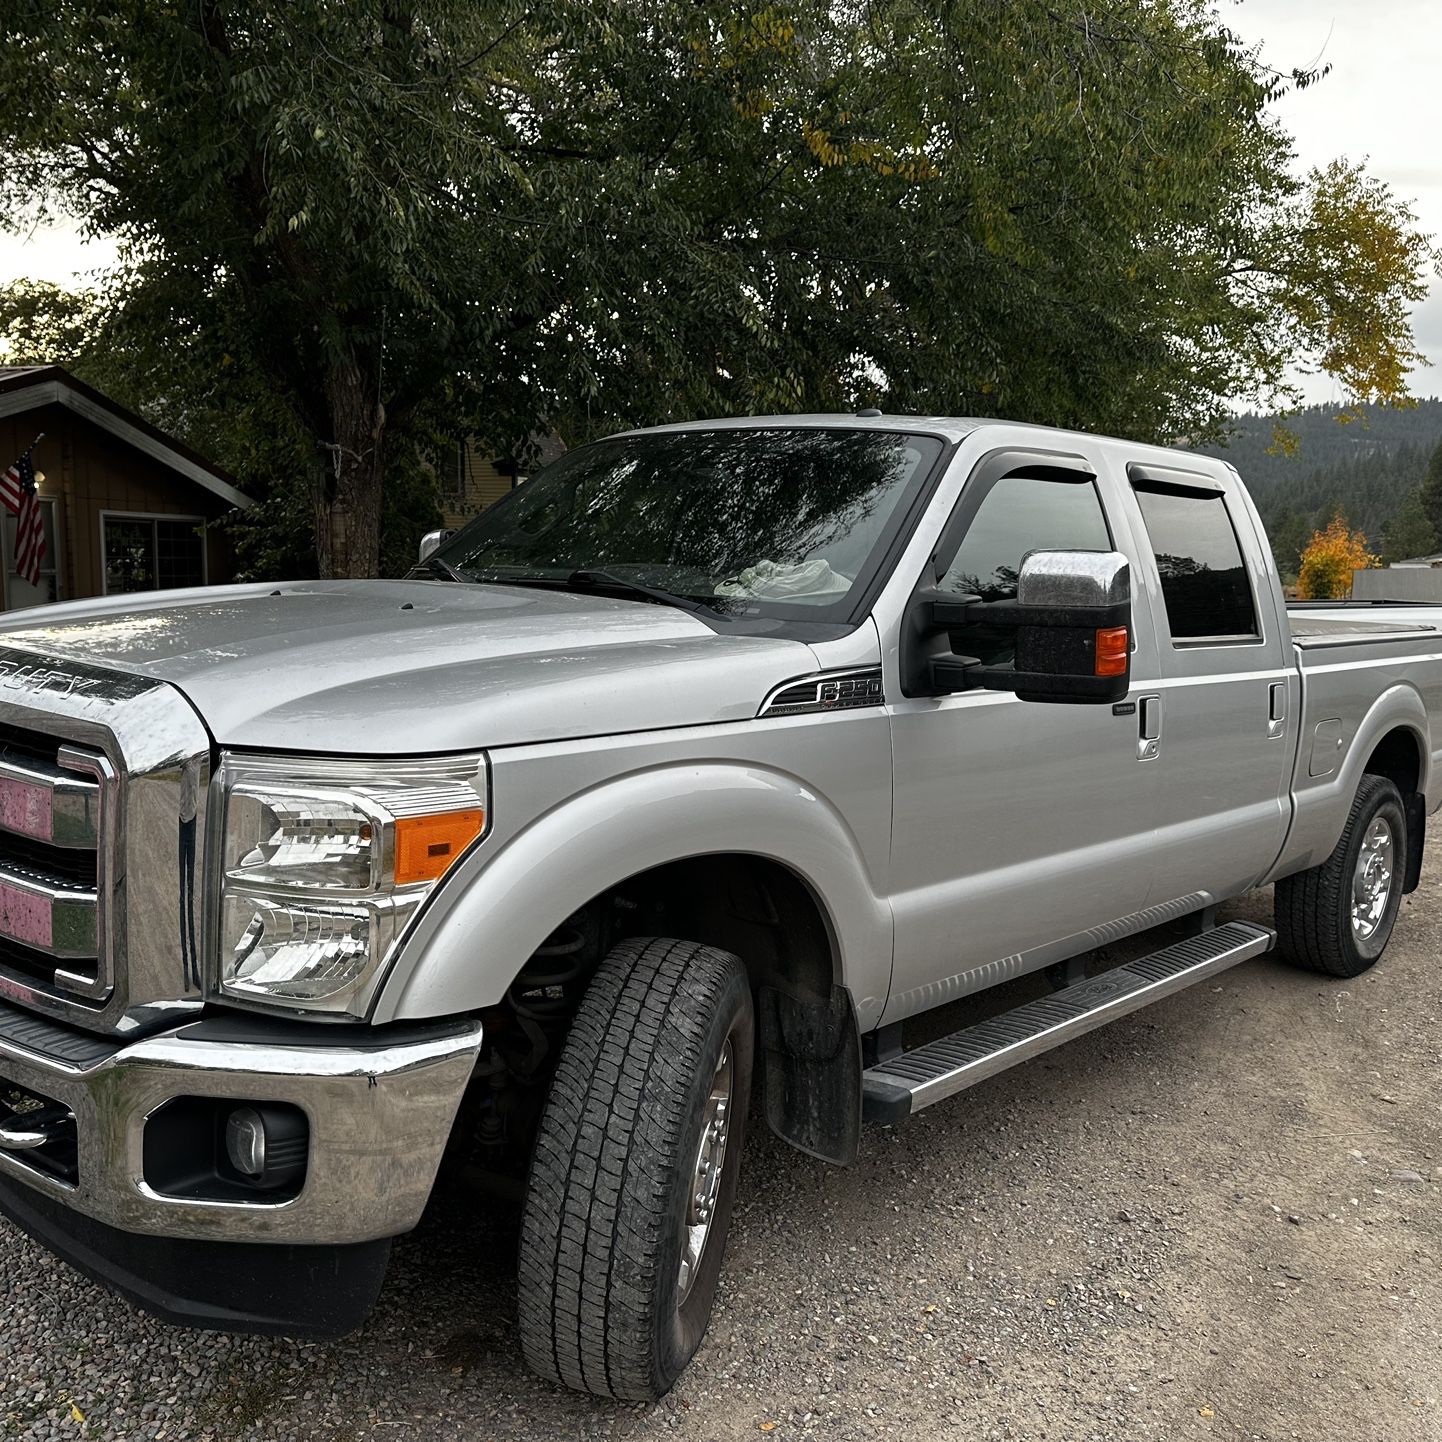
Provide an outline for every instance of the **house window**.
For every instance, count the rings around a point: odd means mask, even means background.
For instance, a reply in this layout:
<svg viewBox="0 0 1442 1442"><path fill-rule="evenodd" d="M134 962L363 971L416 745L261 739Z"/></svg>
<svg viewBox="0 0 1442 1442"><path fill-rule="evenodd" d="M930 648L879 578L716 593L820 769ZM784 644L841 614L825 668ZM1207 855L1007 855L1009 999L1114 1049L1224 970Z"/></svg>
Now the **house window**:
<svg viewBox="0 0 1442 1442"><path fill-rule="evenodd" d="M3 534L5 566L5 601L7 609L14 610L62 599L59 571L59 553L56 500L40 498L45 550L41 563L38 587L18 576L15 567L16 517L5 514Z"/></svg>
<svg viewBox="0 0 1442 1442"><path fill-rule="evenodd" d="M196 586L206 584L204 519L192 517L139 516L107 513L102 516L102 553L105 595Z"/></svg>

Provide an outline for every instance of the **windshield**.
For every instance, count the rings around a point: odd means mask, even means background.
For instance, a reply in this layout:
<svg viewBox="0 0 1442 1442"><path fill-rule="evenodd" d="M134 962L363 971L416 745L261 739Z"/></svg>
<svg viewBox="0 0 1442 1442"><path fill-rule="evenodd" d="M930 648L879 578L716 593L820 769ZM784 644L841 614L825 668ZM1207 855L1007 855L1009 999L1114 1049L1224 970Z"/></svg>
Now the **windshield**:
<svg viewBox="0 0 1442 1442"><path fill-rule="evenodd" d="M578 572L596 572L698 601L719 613L772 614L822 620L843 620L905 516L908 506L943 448L936 438L834 428L748 428L645 433L607 440L571 451L466 526L436 553L469 580L565 583Z"/></svg>

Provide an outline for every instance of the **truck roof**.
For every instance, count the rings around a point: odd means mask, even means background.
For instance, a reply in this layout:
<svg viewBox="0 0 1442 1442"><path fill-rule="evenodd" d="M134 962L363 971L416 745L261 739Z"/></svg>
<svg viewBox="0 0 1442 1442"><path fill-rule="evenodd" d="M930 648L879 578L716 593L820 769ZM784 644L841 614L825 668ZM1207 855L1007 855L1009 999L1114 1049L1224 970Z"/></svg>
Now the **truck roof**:
<svg viewBox="0 0 1442 1442"><path fill-rule="evenodd" d="M697 420L634 428L620 434L632 435L648 431L680 431L696 429L738 429L780 427L840 427L886 431L904 430L933 434L953 443L984 429L1026 430L1041 433L1056 440L1066 438L1124 446L1133 458L1140 452L1152 452L1157 456L1186 457L1190 469L1207 470L1218 467L1233 469L1228 463L1178 446L1168 446L1093 433L993 417L950 417L892 413L866 414L835 412L825 413L782 414Z"/></svg>

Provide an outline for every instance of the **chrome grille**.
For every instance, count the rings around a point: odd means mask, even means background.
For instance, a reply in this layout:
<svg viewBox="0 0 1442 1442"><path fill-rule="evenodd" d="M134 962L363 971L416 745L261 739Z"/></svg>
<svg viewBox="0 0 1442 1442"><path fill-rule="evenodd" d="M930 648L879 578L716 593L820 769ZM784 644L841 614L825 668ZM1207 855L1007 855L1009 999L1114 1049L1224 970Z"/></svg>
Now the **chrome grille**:
<svg viewBox="0 0 1442 1442"><path fill-rule="evenodd" d="M106 855L115 811L115 774L108 760L99 752L17 727L0 726L0 974L92 1005L103 1003L112 989L105 920L108 907Z"/></svg>
<svg viewBox="0 0 1442 1442"><path fill-rule="evenodd" d="M0 637L0 904L0 1000L99 1032L131 1035L201 1009L200 959L185 956L204 926L198 898L203 892L211 760L210 738L188 701L168 683L77 658L18 648L18 636ZM99 621L87 639L99 656L107 640ZM46 634L38 629L29 639L43 647Z"/></svg>

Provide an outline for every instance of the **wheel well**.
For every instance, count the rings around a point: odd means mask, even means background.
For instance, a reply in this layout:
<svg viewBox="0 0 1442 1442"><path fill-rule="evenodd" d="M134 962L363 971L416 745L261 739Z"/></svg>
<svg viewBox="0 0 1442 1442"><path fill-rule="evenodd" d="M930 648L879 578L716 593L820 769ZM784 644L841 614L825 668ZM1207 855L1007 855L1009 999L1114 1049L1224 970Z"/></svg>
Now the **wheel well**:
<svg viewBox="0 0 1442 1442"><path fill-rule="evenodd" d="M1404 798L1418 791L1421 777L1421 752L1417 741L1412 732L1403 728L1397 728L1388 733L1373 750L1364 767L1364 772L1383 776L1393 781Z"/></svg>
<svg viewBox="0 0 1442 1442"><path fill-rule="evenodd" d="M1406 818L1407 852L1403 876L1403 893L1414 892L1419 885L1424 853L1426 828L1426 803L1420 791L1422 753L1416 735L1407 729L1397 728L1387 734L1376 746L1365 764L1364 771L1390 779L1401 794Z"/></svg>
<svg viewBox="0 0 1442 1442"><path fill-rule="evenodd" d="M722 854L696 857L666 864L630 878L608 892L631 912L626 928L633 933L651 933L712 945L736 954L745 964L755 990L767 985L827 997L837 976L836 958L829 921L807 884L780 862L753 855Z"/></svg>
<svg viewBox="0 0 1442 1442"><path fill-rule="evenodd" d="M838 982L832 927L808 885L785 865L762 857L727 853L693 857L641 872L595 896L569 915L526 962L500 1003L483 1013L487 1040L455 1130L461 1150L484 1175L523 1177L542 1103L577 1009L602 960L616 943L628 937L663 937L717 947L741 958L756 997L766 1116L773 1130L804 1150L831 1160L850 1161L855 1155L860 1123L860 1044L849 996Z"/></svg>
<svg viewBox="0 0 1442 1442"><path fill-rule="evenodd" d="M672 863L628 880L614 891L615 903L631 911L620 923L630 935L657 935L704 943L735 954L745 966L757 1000L758 1068L763 1110L772 1132L804 1152L837 1164L850 1164L858 1153L861 1118L861 1046L853 1004L838 975L832 929L819 902L805 882L781 863L753 855L719 854Z"/></svg>

